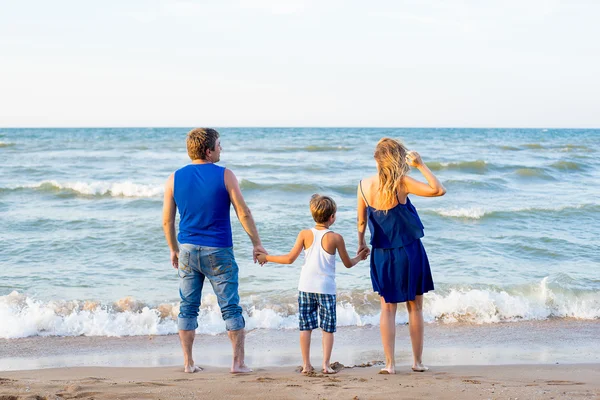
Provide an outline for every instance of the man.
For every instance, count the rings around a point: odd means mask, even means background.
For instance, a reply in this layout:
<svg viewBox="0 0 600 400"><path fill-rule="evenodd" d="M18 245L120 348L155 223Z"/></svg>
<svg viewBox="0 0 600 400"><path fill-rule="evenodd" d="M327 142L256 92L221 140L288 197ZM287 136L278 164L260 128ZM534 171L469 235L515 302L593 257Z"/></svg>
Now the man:
<svg viewBox="0 0 600 400"><path fill-rule="evenodd" d="M170 249L172 266L177 269L180 279L180 312L178 318L178 329L184 356L184 371L191 373L203 370L194 363L192 352L204 278L208 278L215 292L233 349L232 373L252 372L244 363L245 322L239 305L238 282L238 267L234 259L229 207L233 204L237 216L253 245L253 259L257 262L257 254L264 252L251 212L244 200L236 177L231 170L215 165L220 159L221 147L219 134L215 129L197 128L187 134L187 150L192 163L174 172L168 179L165 186L163 213L163 228ZM175 236L175 222L176 208L180 215L179 234Z"/></svg>

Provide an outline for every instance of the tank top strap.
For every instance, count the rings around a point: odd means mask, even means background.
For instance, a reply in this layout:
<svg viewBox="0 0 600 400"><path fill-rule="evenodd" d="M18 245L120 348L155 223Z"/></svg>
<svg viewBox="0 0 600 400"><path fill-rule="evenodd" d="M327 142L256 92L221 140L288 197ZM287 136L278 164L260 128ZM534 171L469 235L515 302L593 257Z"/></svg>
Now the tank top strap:
<svg viewBox="0 0 600 400"><path fill-rule="evenodd" d="M332 231L328 229L321 230L317 230L316 228L310 228L313 233L314 238L313 239L313 243L311 247L314 248L317 243L319 248L324 251L323 247L322 246L322 240L325 235L326 234Z"/></svg>
<svg viewBox="0 0 600 400"><path fill-rule="evenodd" d="M370 207L370 206L367 200L362 187L362 179L359 183L360 190L362 195L363 199L368 207Z"/></svg>

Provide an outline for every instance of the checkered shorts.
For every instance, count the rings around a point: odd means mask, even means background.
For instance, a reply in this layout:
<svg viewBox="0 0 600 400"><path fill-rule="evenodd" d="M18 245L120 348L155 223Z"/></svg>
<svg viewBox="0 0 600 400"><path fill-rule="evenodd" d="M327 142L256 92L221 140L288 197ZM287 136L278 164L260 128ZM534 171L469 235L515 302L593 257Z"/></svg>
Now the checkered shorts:
<svg viewBox="0 0 600 400"><path fill-rule="evenodd" d="M312 330L318 328L318 316L320 320L320 327L326 332L332 333L336 331L336 294L307 293L299 290L298 302L299 306L299 328L301 331L306 330Z"/></svg>

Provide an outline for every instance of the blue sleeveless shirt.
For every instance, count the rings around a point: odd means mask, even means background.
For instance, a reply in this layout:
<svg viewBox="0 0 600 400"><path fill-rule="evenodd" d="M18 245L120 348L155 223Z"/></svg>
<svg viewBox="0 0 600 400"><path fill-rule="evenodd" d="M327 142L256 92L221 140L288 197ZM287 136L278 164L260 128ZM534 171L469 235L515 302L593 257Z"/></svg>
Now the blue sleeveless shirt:
<svg viewBox="0 0 600 400"><path fill-rule="evenodd" d="M394 207L386 211L378 210L367 205L368 224L371 234L371 244L373 248L381 248L385 249L403 247L424 236L424 228L415 208L407 196L405 204L399 203Z"/></svg>
<svg viewBox="0 0 600 400"><path fill-rule="evenodd" d="M180 214L180 220L178 238L179 243L211 247L233 247L230 217L231 200L225 186L224 177L225 168L209 163L207 164L191 164L177 170L174 175L174 198Z"/></svg>

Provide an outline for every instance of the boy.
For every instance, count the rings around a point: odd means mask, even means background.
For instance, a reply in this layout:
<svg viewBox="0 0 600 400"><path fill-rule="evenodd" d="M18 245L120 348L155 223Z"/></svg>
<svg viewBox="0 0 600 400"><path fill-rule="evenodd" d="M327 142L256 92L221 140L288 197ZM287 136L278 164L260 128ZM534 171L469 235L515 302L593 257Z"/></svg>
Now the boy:
<svg viewBox="0 0 600 400"><path fill-rule="evenodd" d="M330 366L330 358L334 340L333 334L336 330L336 295L335 272L335 255L337 250L346 268L350 268L366 258L369 252L368 248L364 248L356 257L350 258L346 249L344 240L341 235L329 230L330 226L335 222L337 207L332 198L315 194L310 199L310 210L316 224L314 228L302 230L298 235L295 245L287 255L276 255L259 254L258 259L261 263L268 262L283 264L292 264L297 258L302 250L305 249L305 261L302 267L298 291L300 342L303 361L303 373L308 373L314 370L310 362L310 346L312 330L319 327L317 313L320 320L320 326L323 332L323 373L332 374L336 372Z"/></svg>

